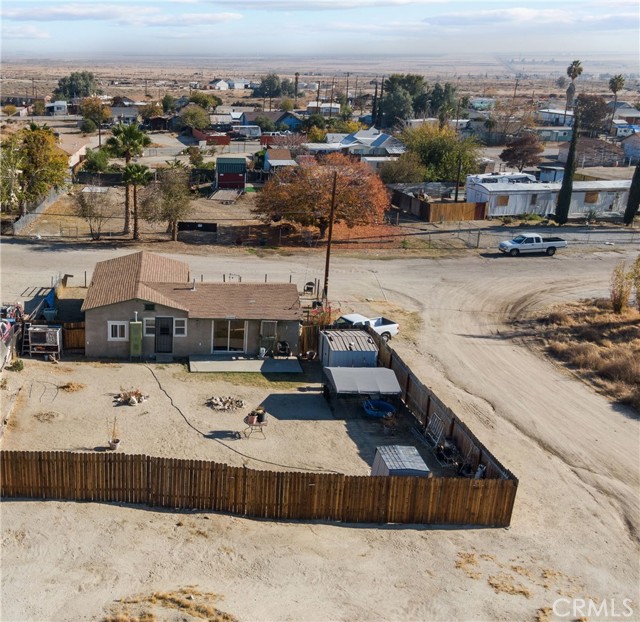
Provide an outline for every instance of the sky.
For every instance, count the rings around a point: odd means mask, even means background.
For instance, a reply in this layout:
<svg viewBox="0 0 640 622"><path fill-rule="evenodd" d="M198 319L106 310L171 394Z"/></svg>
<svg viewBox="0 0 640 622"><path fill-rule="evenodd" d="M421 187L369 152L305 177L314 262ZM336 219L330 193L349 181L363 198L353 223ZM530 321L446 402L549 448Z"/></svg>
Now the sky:
<svg viewBox="0 0 640 622"><path fill-rule="evenodd" d="M546 53L576 56L587 54L630 54L637 60L639 55L640 7L638 0L347 0L124 0L106 1L84 0L3 0L1 12L2 53L4 58L15 56L46 58L96 57L102 55L284 56L343 55L513 54Z"/></svg>

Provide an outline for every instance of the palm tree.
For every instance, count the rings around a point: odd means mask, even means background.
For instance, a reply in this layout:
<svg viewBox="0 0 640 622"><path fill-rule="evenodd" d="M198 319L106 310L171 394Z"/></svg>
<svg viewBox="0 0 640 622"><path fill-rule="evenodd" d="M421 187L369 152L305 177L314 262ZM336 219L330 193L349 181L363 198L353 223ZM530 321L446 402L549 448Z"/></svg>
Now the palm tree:
<svg viewBox="0 0 640 622"><path fill-rule="evenodd" d="M142 155L144 148L150 145L151 141L147 134L140 130L137 125L133 125L117 124L112 131L113 136L107 140L106 144L107 148L113 157L120 157L125 159L126 166L130 164L132 158ZM130 185L126 185L125 206L124 234L129 234L131 226L131 192Z"/></svg>
<svg viewBox="0 0 640 622"><path fill-rule="evenodd" d="M566 119L566 115L569 104L573 105L573 101L575 94L575 80L581 75L583 71L583 67L581 65L581 61L575 59L567 68L567 76L571 79L571 83L567 89L567 99L565 107L565 112L563 121L563 125Z"/></svg>
<svg viewBox="0 0 640 622"><path fill-rule="evenodd" d="M612 77L609 81L609 89L614 95L614 102L609 129L609 133L611 133L614 117L616 112L617 104L617 97L618 91L622 90L624 86L625 82L624 77L620 74L619 74Z"/></svg>
<svg viewBox="0 0 640 622"><path fill-rule="evenodd" d="M133 240L140 240L139 229L138 204L138 187L148 184L152 177L152 173L147 166L139 164L128 164L124 170L123 181L128 188L133 187Z"/></svg>

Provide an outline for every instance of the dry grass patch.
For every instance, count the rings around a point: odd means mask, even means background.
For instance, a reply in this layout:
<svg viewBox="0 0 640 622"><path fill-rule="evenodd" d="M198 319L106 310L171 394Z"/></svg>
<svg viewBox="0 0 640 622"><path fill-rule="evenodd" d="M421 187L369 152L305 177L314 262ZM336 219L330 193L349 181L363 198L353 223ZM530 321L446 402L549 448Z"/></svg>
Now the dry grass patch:
<svg viewBox="0 0 640 622"><path fill-rule="evenodd" d="M512 576L506 573L499 573L499 574L488 577L488 584L493 588L496 593L504 593L512 595L521 595L527 598L531 598L531 593L530 589L523 585L515 582Z"/></svg>
<svg viewBox="0 0 640 622"><path fill-rule="evenodd" d="M77 392L85 388L84 384L71 381L59 386L59 390L60 389L66 392L71 393Z"/></svg>
<svg viewBox="0 0 640 622"><path fill-rule="evenodd" d="M611 301L606 299L585 300L555 308L532 323L537 337L544 345L546 352L576 371L581 377L596 387L599 391L620 402L630 405L640 412L640 311L630 308L620 314L614 314Z"/></svg>
<svg viewBox="0 0 640 622"><path fill-rule="evenodd" d="M214 604L221 600L220 596L212 593L202 592L192 587L186 587L175 591L163 592L156 592L146 595L142 595L120 600L109 615L103 618L103 622L153 622L159 619L167 619L170 611L178 611L181 620L206 620L210 622L237 622L237 618L218 609Z"/></svg>
<svg viewBox="0 0 640 622"><path fill-rule="evenodd" d="M481 573L471 569L478 566L478 560L475 553L468 553L458 552L458 558L455 564L456 568L464 571L469 578L477 579L481 579Z"/></svg>
<svg viewBox="0 0 640 622"><path fill-rule="evenodd" d="M34 416L37 420L43 423L50 423L54 421L59 415L59 413L52 411L43 411L35 414Z"/></svg>
<svg viewBox="0 0 640 622"><path fill-rule="evenodd" d="M553 613L552 608L548 607L544 607L539 609L536 611L535 622L553 622Z"/></svg>

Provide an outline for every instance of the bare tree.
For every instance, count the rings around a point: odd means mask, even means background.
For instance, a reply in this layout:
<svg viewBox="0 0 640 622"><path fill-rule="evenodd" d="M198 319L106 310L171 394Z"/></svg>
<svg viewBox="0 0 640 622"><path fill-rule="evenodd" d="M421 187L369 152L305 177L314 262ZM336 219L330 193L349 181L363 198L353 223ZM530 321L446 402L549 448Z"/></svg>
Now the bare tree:
<svg viewBox="0 0 640 622"><path fill-rule="evenodd" d="M76 214L87 222L89 226L91 238L94 240L100 240L104 224L109 217L112 206L112 202L107 188L101 187L97 185L86 186L86 187L71 194L75 209Z"/></svg>

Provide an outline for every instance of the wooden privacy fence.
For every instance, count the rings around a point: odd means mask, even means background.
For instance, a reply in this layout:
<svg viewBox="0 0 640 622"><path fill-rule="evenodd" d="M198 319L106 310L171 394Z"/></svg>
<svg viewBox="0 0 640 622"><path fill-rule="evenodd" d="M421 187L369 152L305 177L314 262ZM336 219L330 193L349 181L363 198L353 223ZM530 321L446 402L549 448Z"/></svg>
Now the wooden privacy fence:
<svg viewBox="0 0 640 622"><path fill-rule="evenodd" d="M417 422L422 432L426 437L433 428L432 424L436 418L441 426L442 439L452 439L460 453L475 470L480 463L486 466L485 479L504 478L511 480L517 489L518 479L496 459L493 455L477 438L463 421L415 376L410 369L392 348L378 339L379 351L379 364L393 370L402 390L402 399Z"/></svg>
<svg viewBox="0 0 640 622"><path fill-rule="evenodd" d="M84 350L85 346L85 322L76 322L74 323L64 323L62 332L63 340L63 347L65 350L74 349L80 349Z"/></svg>
<svg viewBox="0 0 640 622"><path fill-rule="evenodd" d="M136 503L168 508L209 510L254 517L276 519L312 519L348 522L384 523L414 523L452 525L509 526L518 482L508 479L490 479L350 476L339 474L261 471L198 460L163 458L129 454L32 451L0 451L0 493L3 498L61 499L77 501Z"/></svg>

